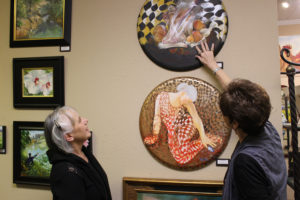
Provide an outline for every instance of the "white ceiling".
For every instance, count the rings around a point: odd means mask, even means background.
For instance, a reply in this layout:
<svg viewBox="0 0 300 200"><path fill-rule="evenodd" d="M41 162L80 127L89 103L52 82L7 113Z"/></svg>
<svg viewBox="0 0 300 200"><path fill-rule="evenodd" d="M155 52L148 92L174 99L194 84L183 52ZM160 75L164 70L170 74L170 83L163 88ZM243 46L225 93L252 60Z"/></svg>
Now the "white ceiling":
<svg viewBox="0 0 300 200"><path fill-rule="evenodd" d="M286 0L284 1L288 1L290 5L288 8L284 8L281 6L281 2L284 0L277 0L278 12L278 19L279 23L284 24L300 24L300 0Z"/></svg>

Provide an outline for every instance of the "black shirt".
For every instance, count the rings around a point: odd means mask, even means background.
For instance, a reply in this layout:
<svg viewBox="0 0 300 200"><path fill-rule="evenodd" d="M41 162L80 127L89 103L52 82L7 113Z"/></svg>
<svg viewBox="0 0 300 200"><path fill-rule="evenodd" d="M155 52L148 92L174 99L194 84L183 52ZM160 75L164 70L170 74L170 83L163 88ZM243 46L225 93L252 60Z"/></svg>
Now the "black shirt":
<svg viewBox="0 0 300 200"><path fill-rule="evenodd" d="M263 169L261 167L253 158L245 154L238 154L235 160L234 167L234 180L236 183L237 189L239 193L239 197L243 200L268 200L270 197L270 193L269 195L270 189L270 185L266 176Z"/></svg>
<svg viewBox="0 0 300 200"><path fill-rule="evenodd" d="M51 164L53 164L51 172L50 179L51 190L53 194L53 200L111 200L111 195L107 177L105 172L94 156L89 151L84 148L83 150L89 161L88 163L79 157L73 154L69 154L58 151L49 150L47 153Z"/></svg>

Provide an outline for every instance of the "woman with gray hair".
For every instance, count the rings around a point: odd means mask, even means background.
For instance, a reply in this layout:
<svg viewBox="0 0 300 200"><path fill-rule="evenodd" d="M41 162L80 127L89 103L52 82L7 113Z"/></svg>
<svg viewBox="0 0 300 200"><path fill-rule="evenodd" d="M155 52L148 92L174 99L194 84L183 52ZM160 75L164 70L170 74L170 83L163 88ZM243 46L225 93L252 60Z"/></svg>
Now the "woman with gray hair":
<svg viewBox="0 0 300 200"><path fill-rule="evenodd" d="M111 195L108 180L105 172L97 160L89 150L83 144L92 136L88 127L88 120L80 116L76 110L65 105L64 107L58 108L47 117L45 121L45 135L47 144L49 148L47 154L52 167L50 178L51 189L54 200L111 200Z"/></svg>

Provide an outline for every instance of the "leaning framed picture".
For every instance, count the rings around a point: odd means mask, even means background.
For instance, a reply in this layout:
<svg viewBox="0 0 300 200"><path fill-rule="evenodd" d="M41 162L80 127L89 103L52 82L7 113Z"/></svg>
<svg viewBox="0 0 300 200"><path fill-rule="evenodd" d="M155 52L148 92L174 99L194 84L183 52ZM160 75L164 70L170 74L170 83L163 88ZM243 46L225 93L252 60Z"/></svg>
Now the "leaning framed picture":
<svg viewBox="0 0 300 200"><path fill-rule="evenodd" d="M123 200L143 200L147 199L164 200L168 199L177 200L222 200L222 189L223 185L222 181L203 181L189 180L157 179L141 178L123 177Z"/></svg>
<svg viewBox="0 0 300 200"><path fill-rule="evenodd" d="M13 124L13 182L17 184L22 184L45 185L49 185L49 178L51 169L51 165L48 160L46 153L48 149L45 138L44 133L44 122L32 122L18 121L14 121Z"/></svg>
<svg viewBox="0 0 300 200"><path fill-rule="evenodd" d="M13 85L14 107L17 108L53 108L64 105L64 56L58 56L54 57L43 57L21 58L13 58Z"/></svg>
<svg viewBox="0 0 300 200"><path fill-rule="evenodd" d="M11 0L10 32L10 47L23 47L46 46L70 46L71 40L71 16L72 0Z"/></svg>
<svg viewBox="0 0 300 200"><path fill-rule="evenodd" d="M6 126L0 126L0 154L6 154Z"/></svg>

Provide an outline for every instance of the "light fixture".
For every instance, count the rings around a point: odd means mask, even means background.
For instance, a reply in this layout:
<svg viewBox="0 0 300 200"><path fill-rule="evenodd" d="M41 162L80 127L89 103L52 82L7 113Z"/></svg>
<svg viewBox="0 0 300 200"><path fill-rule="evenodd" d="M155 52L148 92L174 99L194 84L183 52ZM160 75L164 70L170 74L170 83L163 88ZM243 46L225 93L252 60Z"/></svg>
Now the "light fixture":
<svg viewBox="0 0 300 200"><path fill-rule="evenodd" d="M284 0L281 2L281 6L284 8L288 8L290 6L289 1L285 0Z"/></svg>

